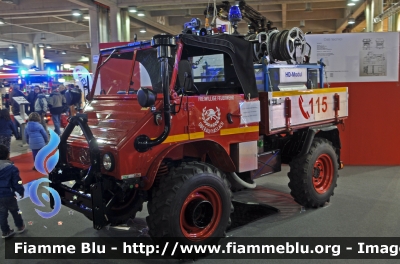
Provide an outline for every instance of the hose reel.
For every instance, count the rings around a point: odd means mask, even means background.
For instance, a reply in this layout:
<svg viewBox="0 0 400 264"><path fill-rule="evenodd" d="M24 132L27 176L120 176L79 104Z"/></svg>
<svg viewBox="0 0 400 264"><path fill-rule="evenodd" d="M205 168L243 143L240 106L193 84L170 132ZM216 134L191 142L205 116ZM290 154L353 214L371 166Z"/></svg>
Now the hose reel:
<svg viewBox="0 0 400 264"><path fill-rule="evenodd" d="M261 58L268 55L268 48L269 34L268 34L265 32L259 32L261 33L257 34L256 39L258 39L258 44L254 45L254 54L258 61Z"/></svg>
<svg viewBox="0 0 400 264"><path fill-rule="evenodd" d="M258 42L254 46L254 55L258 60L265 56L269 56L270 61L276 61L274 60L285 61L297 61L298 58L304 58L305 48L307 44L305 40L305 35L300 28L295 27L290 30L282 30L284 31L273 30L269 32L262 32L257 35Z"/></svg>

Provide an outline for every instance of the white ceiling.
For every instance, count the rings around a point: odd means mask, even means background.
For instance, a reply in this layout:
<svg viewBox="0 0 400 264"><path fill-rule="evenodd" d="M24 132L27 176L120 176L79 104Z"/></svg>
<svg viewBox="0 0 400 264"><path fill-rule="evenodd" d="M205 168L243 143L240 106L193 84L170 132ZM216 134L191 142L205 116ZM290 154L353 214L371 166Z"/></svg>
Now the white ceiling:
<svg viewBox="0 0 400 264"><path fill-rule="evenodd" d="M75 59L83 55L89 55L91 50L87 48L86 43L90 43L89 26L89 21L83 19L79 20L71 15L71 9L79 9L86 13L91 9L97 9L101 6L115 6L123 8L133 5L137 6L139 10L145 11L146 16L141 18L131 13L131 41L135 32L139 40L150 39L154 34L165 32L176 34L181 32L183 23L188 22L190 19L187 14L204 20L204 11L209 3L214 1L202 0L96 0L12 0L13 4L0 0L0 16L6 23L0 26L0 57L4 52L11 56L16 56L15 52L8 49L10 43L30 44L47 43L52 45L52 49L46 49L46 56L58 57L63 56ZM351 9L347 8L347 1L339 0L269 0L259 1L249 0L245 2L266 17L279 29L289 29L299 25L302 19L305 23L304 32L323 33L331 33L340 32L346 28L349 14L358 10L358 14L362 14L364 1L359 1L356 6ZM247 32L247 26L246 22L239 22L239 30L242 34ZM311 4L312 11L308 13L305 9L306 2ZM68 56L56 53L64 49L68 52ZM141 27L146 27L147 33L138 32ZM223 1L217 1L218 5Z"/></svg>

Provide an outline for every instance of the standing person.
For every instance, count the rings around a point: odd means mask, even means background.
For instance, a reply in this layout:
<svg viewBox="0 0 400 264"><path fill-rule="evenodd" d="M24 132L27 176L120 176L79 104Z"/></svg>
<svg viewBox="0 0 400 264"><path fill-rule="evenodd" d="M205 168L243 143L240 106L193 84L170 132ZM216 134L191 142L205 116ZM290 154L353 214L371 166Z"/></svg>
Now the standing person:
<svg viewBox="0 0 400 264"><path fill-rule="evenodd" d="M24 195L24 188L20 177L18 168L9 160L10 152L6 146L0 144L0 224L2 232L2 238L6 238L11 236L15 233L14 229L10 229L7 219L9 210L14 220L15 225L17 228L17 233L21 233L25 231L25 226L21 215L18 207L17 200L15 196L16 191L23 199Z"/></svg>
<svg viewBox="0 0 400 264"><path fill-rule="evenodd" d="M60 94L66 99L65 103L63 103L63 109L62 113L66 113L70 110L69 109L67 102L67 99L65 95L67 91L67 89L64 85L60 85L58 89L59 89Z"/></svg>
<svg viewBox="0 0 400 264"><path fill-rule="evenodd" d="M69 112L70 111L67 102L66 102L64 103L63 104L63 108L62 113L60 117L60 126L65 129L68 124L67 115L70 115ZM59 87L59 91L61 95L63 95L65 99L67 99L65 96L67 89L64 85L60 85Z"/></svg>
<svg viewBox="0 0 400 264"><path fill-rule="evenodd" d="M65 93L66 100L68 107L69 105L70 112L70 116L75 116L77 112L77 108L79 111L81 107L81 91L78 87L78 90L73 84L69 84L68 86L68 90Z"/></svg>
<svg viewBox="0 0 400 264"><path fill-rule="evenodd" d="M5 109L1 109L0 112L0 144L5 146L10 150L11 137L13 133L15 137L18 138L20 137L16 128L14 124L11 120L10 113L9 115L9 110Z"/></svg>
<svg viewBox="0 0 400 264"><path fill-rule="evenodd" d="M29 121L26 127L25 132L25 136L26 140L29 145L30 149L32 150L33 160L35 161L36 156L40 149L44 147L47 144L48 140L48 136L42 125L39 123L41 119L40 118L39 114L35 112L34 112L29 115ZM34 166L32 170L36 170Z"/></svg>
<svg viewBox="0 0 400 264"><path fill-rule="evenodd" d="M22 91L20 89L20 85L16 84L14 84L12 88L13 88L11 93L10 96L12 111L13 115L16 116L20 115L20 108L19 104L12 98L19 97L24 97L26 100L26 97ZM18 132L18 128L20 128L20 125L18 121L14 118L14 123ZM25 112L27 112L27 104L25 107ZM17 133L20 134L20 131Z"/></svg>
<svg viewBox="0 0 400 264"><path fill-rule="evenodd" d="M69 84L67 85L67 89L64 94L64 95L66 99L66 103L69 109L69 114L70 116L74 116L76 113L75 107L72 105L71 104L72 98L71 91L74 87L74 85L73 84Z"/></svg>
<svg viewBox="0 0 400 264"><path fill-rule="evenodd" d="M59 136L61 133L60 129L61 123L61 114L63 111L63 106L66 102L66 100L64 96L60 94L60 93L58 88L54 89L49 98L48 103L52 117L53 122L55 127L55 131Z"/></svg>
<svg viewBox="0 0 400 264"><path fill-rule="evenodd" d="M28 95L27 99L30 104L30 106L29 113L26 114L28 114L35 111L35 104L37 97L40 92L40 87L36 85L31 91Z"/></svg>
<svg viewBox="0 0 400 264"><path fill-rule="evenodd" d="M36 112L40 115L41 119L41 123L45 130L46 132L47 130L47 126L44 118L48 110L48 105L46 97L42 92L40 89L34 106L34 112Z"/></svg>

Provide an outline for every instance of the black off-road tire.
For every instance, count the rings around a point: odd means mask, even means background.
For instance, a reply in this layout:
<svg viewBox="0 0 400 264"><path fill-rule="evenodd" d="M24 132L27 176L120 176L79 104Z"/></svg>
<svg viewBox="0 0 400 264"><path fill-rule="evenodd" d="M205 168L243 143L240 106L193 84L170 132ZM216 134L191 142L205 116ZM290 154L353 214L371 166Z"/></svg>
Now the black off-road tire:
<svg viewBox="0 0 400 264"><path fill-rule="evenodd" d="M112 207L112 212L109 216L109 220L111 225L114 226L127 223L128 219L134 219L136 215L136 213L142 211L144 200L143 194L138 191L137 190L132 199L131 197L131 202L126 204L123 208L124 209L117 210L113 208Z"/></svg>
<svg viewBox="0 0 400 264"><path fill-rule="evenodd" d="M330 197L334 195L334 189L337 185L338 171L339 166L336 151L329 140L322 138L314 138L312 145L308 153L303 156L294 158L290 163L290 171L288 174L290 181L288 185L290 187L292 196L297 203L306 207L313 208L322 207L325 203L330 201Z"/></svg>
<svg viewBox="0 0 400 264"><path fill-rule="evenodd" d="M230 224L230 215L233 211L232 199L232 195L228 181L225 179L225 175L212 165L200 162L183 162L179 167L175 167L171 169L168 175L162 177L158 186L155 186L151 193L152 196L148 203L148 209L149 215L146 219L149 229L149 234L155 241L159 241L165 238L174 238L189 244L206 244L212 241L214 242L220 238L225 236L225 232ZM212 218L207 226L203 229L197 228L193 225L195 231L191 233L184 227L187 222L183 222L182 217L186 215L190 204L199 200L190 200L194 193L198 193L207 197L208 193L212 194L209 200L213 209ZM205 230L214 230L207 233L208 235L204 237L194 238L187 237ZM213 199L218 196L220 199ZM219 219L219 221L214 220Z"/></svg>

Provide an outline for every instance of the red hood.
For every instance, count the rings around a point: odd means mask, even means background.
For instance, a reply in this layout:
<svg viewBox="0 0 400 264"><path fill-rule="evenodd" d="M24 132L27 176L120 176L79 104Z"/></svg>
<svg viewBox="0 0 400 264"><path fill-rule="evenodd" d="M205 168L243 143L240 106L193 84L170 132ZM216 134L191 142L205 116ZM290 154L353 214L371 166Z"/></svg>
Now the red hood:
<svg viewBox="0 0 400 264"><path fill-rule="evenodd" d="M150 109L141 107L138 102L135 96L103 96L94 99L89 105L85 107L84 111L88 116L88 123L93 134L100 146L103 145L111 145L116 146L124 142L128 133L129 135L139 120L143 119L147 113L149 113ZM87 145L86 140L78 127L77 126L69 138L69 141L77 142Z"/></svg>

